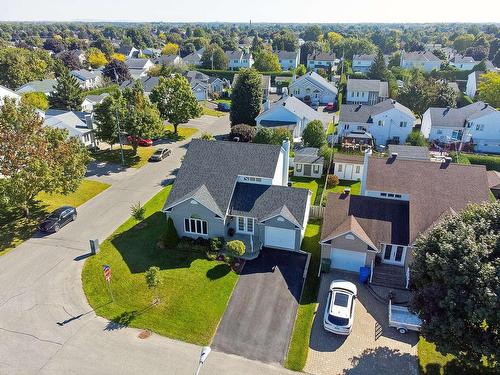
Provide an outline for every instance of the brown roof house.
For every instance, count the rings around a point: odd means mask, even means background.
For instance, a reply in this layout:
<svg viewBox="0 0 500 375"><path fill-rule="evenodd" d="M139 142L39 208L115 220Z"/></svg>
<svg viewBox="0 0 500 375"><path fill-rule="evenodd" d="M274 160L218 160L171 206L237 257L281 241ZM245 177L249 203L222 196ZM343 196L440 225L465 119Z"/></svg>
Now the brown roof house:
<svg viewBox="0 0 500 375"><path fill-rule="evenodd" d="M500 199L500 173L496 171L492 170L491 170L487 172L488 176L488 181L489 187L492 193L495 197L496 199Z"/></svg>
<svg viewBox="0 0 500 375"><path fill-rule="evenodd" d="M374 157L369 150L364 156L361 181L361 196L355 196L345 192L341 194L329 193L321 235L322 258L331 259L331 268L359 272L360 267L370 267L372 272L370 280L373 284L397 288L408 288L412 255L412 246L418 235L435 225L446 216L455 214L471 203L479 203L489 200L488 178L485 167L477 165L463 165L452 163L450 159L439 162L408 158L401 158L395 153L387 158Z"/></svg>

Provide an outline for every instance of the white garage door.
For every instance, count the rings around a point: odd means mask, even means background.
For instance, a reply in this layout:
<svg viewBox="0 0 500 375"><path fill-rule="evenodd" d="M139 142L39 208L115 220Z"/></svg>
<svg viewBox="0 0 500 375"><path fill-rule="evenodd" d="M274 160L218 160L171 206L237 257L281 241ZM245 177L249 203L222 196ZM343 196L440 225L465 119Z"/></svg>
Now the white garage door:
<svg viewBox="0 0 500 375"><path fill-rule="evenodd" d="M333 248L330 255L331 261L331 267L337 269L349 271L359 272L360 267L365 266L366 257L366 253L351 251L340 249Z"/></svg>
<svg viewBox="0 0 500 375"><path fill-rule="evenodd" d="M273 227L269 227L265 226L265 237L264 246L275 247L280 248L291 249L291 250L295 249L295 239L296 231L294 230Z"/></svg>

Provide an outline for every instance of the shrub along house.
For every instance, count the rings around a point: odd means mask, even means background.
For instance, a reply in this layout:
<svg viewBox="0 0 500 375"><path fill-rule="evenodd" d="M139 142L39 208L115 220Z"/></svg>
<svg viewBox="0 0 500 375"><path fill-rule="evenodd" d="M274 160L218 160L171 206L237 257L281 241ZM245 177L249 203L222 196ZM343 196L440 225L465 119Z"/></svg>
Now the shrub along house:
<svg viewBox="0 0 500 375"><path fill-rule="evenodd" d="M321 238L322 258L330 259L332 268L357 272L364 266L370 267L372 276L370 280L373 284L399 288L408 288L412 258L412 246L419 235L435 225L447 215L452 215L465 208L468 204L488 201L489 197L487 174L484 166L454 164L448 158L442 162L410 159L403 159L393 155L388 158L371 157L371 152L367 152L364 157L360 196L330 193L325 211Z"/></svg>
<svg viewBox="0 0 500 375"><path fill-rule="evenodd" d="M283 141L283 146L219 141L205 141L196 139L191 142L170 194L162 211L172 219L178 235L194 238L208 238L220 237L230 240L238 239L244 242L246 247L245 258L250 259L257 257L261 248L265 247L298 251L305 232L309 214L311 191L304 189L288 187L288 174L290 141Z"/></svg>

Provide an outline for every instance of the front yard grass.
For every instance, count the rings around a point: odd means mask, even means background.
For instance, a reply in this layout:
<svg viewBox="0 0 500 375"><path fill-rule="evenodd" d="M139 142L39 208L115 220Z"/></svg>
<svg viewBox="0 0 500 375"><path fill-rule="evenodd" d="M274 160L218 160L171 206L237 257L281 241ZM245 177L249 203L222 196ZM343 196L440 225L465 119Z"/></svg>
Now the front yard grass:
<svg viewBox="0 0 500 375"><path fill-rule="evenodd" d="M91 180L84 180L76 191L67 195L40 193L37 197L39 203L31 210L31 214L29 218L21 216L0 216L0 256L7 253L27 239L31 237L36 230L40 220L57 207L65 205L79 206L108 188L111 185Z"/></svg>
<svg viewBox="0 0 500 375"><path fill-rule="evenodd" d="M147 164L149 158L153 153L156 149L153 147L137 147L137 155L134 155L132 147L128 145L124 145L123 147L125 163L125 167L129 168L129 167L138 169ZM96 162L104 162L116 164L121 164L121 152L119 146L115 145L115 147L111 150L106 150L95 152L92 156Z"/></svg>
<svg viewBox="0 0 500 375"><path fill-rule="evenodd" d="M321 228L321 220L311 220L307 226L302 246L303 250L311 253L311 257L308 270L307 276L302 294L293 331L287 356L285 363L286 368L297 371L301 371L304 367L306 363L309 347L309 341L317 304L317 295L320 281L317 276L321 255L321 251L319 243Z"/></svg>
<svg viewBox="0 0 500 375"><path fill-rule="evenodd" d="M205 115L217 117L222 117L226 115L228 113L216 110L211 108L208 108L205 106L202 107L203 111L203 115Z"/></svg>
<svg viewBox="0 0 500 375"><path fill-rule="evenodd" d="M342 193L346 187L351 189L350 194L355 195L360 195L361 191L361 183L360 181L340 180L339 185L336 185L338 186L331 188L326 189L327 192Z"/></svg>
<svg viewBox="0 0 500 375"><path fill-rule="evenodd" d="M179 141L187 139L191 137L198 132L198 129L190 127L178 126L178 133L176 134L174 133L174 129L173 125L169 124L165 125L165 127L166 132L164 137L172 141Z"/></svg>
<svg viewBox="0 0 500 375"><path fill-rule="evenodd" d="M320 197L324 187L324 178L318 179L309 178L305 177L301 177L291 176L290 180L292 183L292 187L308 189L312 191L311 200L311 204L315 205L319 204Z"/></svg>
<svg viewBox="0 0 500 375"><path fill-rule="evenodd" d="M140 229L136 226L137 222L131 218L119 227L107 240L102 243L100 252L95 256L88 258L83 268L82 277L84 291L90 304L97 314L111 320L108 329L118 329L122 325L151 330L159 334L200 345L209 344L224 312L238 277L225 263L207 260L204 254L168 249L161 249L156 245L166 226L165 216L160 211L172 187L168 186L145 204L147 227ZM162 283L155 294L146 287L144 272L151 266L159 266ZM111 287L115 298L112 303L103 277L102 264L110 265L112 273ZM160 297L160 303L152 308L151 303L154 296Z"/></svg>

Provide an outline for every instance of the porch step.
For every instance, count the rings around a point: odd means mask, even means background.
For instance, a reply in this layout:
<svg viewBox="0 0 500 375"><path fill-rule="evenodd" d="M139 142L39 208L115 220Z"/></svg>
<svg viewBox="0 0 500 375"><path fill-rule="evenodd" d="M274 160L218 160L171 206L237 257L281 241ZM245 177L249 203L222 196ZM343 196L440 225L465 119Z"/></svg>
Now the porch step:
<svg viewBox="0 0 500 375"><path fill-rule="evenodd" d="M375 265L371 284L390 288L405 289L406 285L406 281L405 268L398 266L385 264Z"/></svg>

